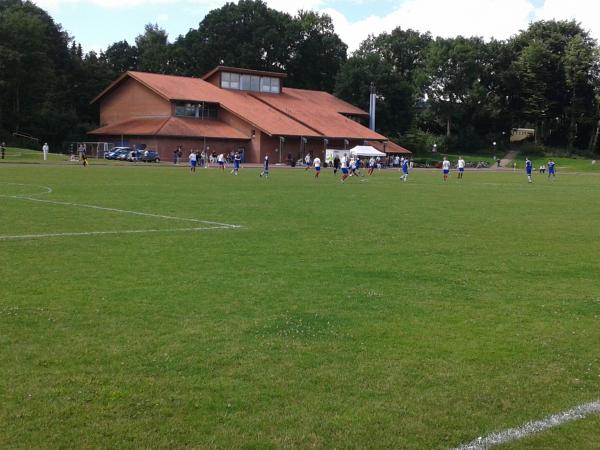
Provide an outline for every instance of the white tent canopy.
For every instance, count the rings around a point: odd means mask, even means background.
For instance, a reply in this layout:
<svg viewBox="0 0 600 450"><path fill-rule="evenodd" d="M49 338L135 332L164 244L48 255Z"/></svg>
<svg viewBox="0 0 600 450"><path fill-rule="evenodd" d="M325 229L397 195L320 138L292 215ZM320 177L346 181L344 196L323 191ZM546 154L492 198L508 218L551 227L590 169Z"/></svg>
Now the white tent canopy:
<svg viewBox="0 0 600 450"><path fill-rule="evenodd" d="M349 153L357 156L374 157L384 157L387 155L371 146L356 146L349 150Z"/></svg>

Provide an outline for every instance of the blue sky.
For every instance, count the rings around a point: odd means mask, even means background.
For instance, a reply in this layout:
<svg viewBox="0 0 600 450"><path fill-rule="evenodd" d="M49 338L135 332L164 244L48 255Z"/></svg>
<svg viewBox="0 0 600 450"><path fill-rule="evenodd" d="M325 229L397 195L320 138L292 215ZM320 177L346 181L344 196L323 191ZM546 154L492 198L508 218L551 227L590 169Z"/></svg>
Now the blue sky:
<svg viewBox="0 0 600 450"><path fill-rule="evenodd" d="M483 0L354 0L265 0L270 7L293 14L299 9L311 9L327 13L332 16L336 30L352 51L371 33L377 34L383 31L390 31L397 26L431 32L436 36L477 35L486 38L507 38L525 28L531 21L541 19L576 19L596 37L600 37L600 2L592 0ZM147 23L157 23L168 32L171 41L195 27L209 11L226 3L220 0L33 0L40 6L49 11L56 21L87 50L103 50L112 43L124 39L132 43Z"/></svg>

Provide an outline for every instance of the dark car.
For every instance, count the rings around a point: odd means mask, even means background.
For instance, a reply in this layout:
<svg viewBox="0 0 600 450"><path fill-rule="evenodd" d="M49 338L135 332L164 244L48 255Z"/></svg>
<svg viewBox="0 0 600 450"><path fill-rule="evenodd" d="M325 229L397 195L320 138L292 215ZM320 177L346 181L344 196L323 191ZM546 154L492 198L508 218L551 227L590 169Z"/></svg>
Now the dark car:
<svg viewBox="0 0 600 450"><path fill-rule="evenodd" d="M144 162L154 162L156 163L160 162L160 156L158 152L152 150L143 151L140 160Z"/></svg>

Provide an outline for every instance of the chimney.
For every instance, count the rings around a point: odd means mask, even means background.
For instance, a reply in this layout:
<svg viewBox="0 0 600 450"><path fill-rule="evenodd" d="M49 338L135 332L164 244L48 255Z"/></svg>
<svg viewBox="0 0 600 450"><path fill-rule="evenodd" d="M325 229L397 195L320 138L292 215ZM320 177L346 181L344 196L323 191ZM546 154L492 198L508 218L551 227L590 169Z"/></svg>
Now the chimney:
<svg viewBox="0 0 600 450"><path fill-rule="evenodd" d="M374 83L371 83L370 88L370 95L369 118L369 128L374 131L375 131L376 108L376 98L375 87Z"/></svg>

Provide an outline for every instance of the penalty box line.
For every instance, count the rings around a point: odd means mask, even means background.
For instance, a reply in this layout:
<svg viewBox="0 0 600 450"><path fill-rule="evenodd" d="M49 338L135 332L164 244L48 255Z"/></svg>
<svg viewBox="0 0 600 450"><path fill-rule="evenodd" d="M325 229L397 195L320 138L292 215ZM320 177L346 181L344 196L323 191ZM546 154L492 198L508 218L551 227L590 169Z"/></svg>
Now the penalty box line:
<svg viewBox="0 0 600 450"><path fill-rule="evenodd" d="M68 206L92 209L127 214L170 220L198 223L208 225L213 225L222 228L241 228L241 225L230 224L189 218L184 218L173 216L150 213L114 208L104 207L95 205L58 201L22 196L11 196L11 198L26 200L36 202Z"/></svg>
<svg viewBox="0 0 600 450"><path fill-rule="evenodd" d="M584 419L589 416L595 414L600 414L600 401L597 401L580 405L572 409L549 416L541 420L528 422L521 426L516 428L512 428L504 431L490 434L484 437L480 437L467 444L455 448L454 450L484 450L494 446L505 444L525 438L537 433L556 427L566 423Z"/></svg>
<svg viewBox="0 0 600 450"><path fill-rule="evenodd" d="M84 236L107 235L136 234L142 234L180 232L193 232L223 229L233 229L229 226L214 226L212 227L202 227L182 228L160 229L130 230L101 231L79 232L44 233L42 234L15 235L11 236L7 235L3 236L0 235L0 241L7 240L21 240L45 238L60 237L73 237Z"/></svg>

